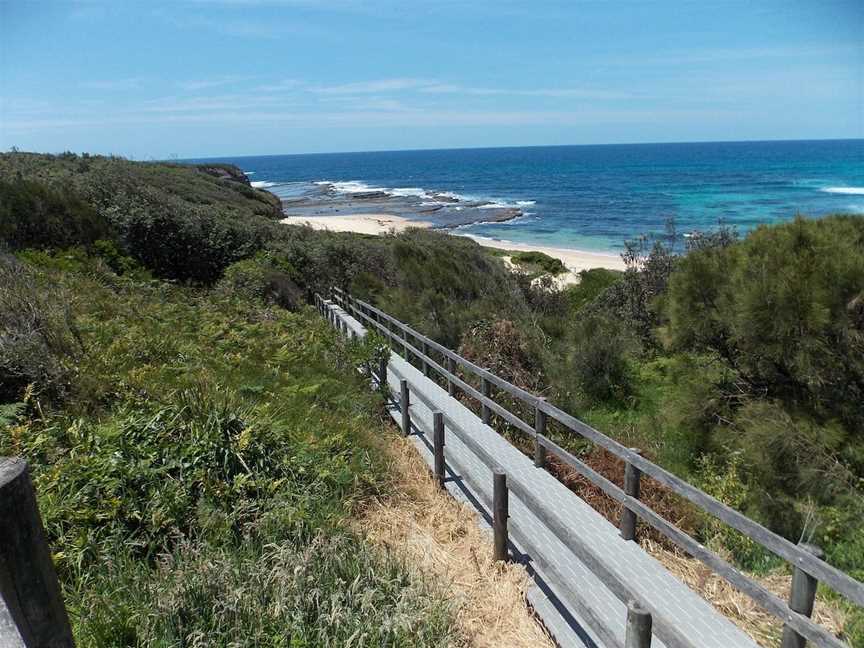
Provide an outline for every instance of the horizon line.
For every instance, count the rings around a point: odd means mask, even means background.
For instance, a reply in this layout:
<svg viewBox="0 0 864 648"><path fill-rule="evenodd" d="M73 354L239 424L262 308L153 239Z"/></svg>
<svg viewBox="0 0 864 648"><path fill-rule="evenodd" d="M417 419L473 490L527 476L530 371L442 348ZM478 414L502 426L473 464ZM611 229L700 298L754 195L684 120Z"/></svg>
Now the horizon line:
<svg viewBox="0 0 864 648"><path fill-rule="evenodd" d="M151 158L151 161L159 161L214 160L230 158L251 158L324 155L348 155L374 153L402 153L440 151L491 150L547 148L599 147L713 144L740 144L830 142L864 142L864 137L841 137L837 138L808 138L800 139L788 138L741 140L736 139L722 140L663 141L641 142L621 142L566 144L537 144L515 145L447 147L439 148L430 147L395 149L378 149L288 153L245 154L227 154L214 156L198 157Z"/></svg>

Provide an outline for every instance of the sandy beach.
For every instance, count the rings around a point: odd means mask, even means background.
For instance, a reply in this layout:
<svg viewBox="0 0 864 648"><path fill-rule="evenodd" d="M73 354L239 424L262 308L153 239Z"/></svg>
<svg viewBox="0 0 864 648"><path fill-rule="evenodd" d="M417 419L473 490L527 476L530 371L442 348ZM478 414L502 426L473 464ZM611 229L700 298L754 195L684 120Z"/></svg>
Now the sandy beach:
<svg viewBox="0 0 864 648"><path fill-rule="evenodd" d="M314 229L380 235L391 231L400 232L411 227L429 228L432 223L421 221L416 221L394 215L381 213L379 214L356 214L340 216L291 216L281 219L281 223L291 225L308 225Z"/></svg>
<svg viewBox="0 0 864 648"><path fill-rule="evenodd" d="M624 270L625 266L620 256L609 253L592 252L565 248L532 245L469 235L464 235L483 246L516 251L539 251L561 260L568 269L567 274L557 278L557 283L564 285L578 281L578 271L594 268L604 268L616 270ZM285 224L296 225L307 225L317 229L378 235L392 231L399 232L412 227L431 227L429 222L411 220L406 218L389 214L351 214L353 215L334 216L286 217L280 221Z"/></svg>

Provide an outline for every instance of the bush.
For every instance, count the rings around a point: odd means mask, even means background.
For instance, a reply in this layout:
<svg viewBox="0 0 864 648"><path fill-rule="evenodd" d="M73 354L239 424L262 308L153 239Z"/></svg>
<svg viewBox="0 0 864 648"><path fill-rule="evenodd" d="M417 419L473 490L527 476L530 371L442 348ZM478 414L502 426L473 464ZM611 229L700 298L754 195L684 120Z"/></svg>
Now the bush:
<svg viewBox="0 0 864 648"><path fill-rule="evenodd" d="M805 408L824 421L835 416L852 430L864 428L864 329L857 314L864 284L864 218L836 217L819 220L797 219L781 226L759 228L739 244L728 247L697 251L685 257L671 279L666 310L669 342L678 348L710 349L719 353L751 383L751 389Z"/></svg>
<svg viewBox="0 0 864 648"><path fill-rule="evenodd" d="M218 289L227 294L235 294L247 299L254 299L274 304L293 311L297 310L303 303L303 296L301 291L293 281L288 274L275 269L274 264L265 257L259 256L255 258L237 262L227 268L222 279L218 285Z"/></svg>
<svg viewBox="0 0 864 648"><path fill-rule="evenodd" d="M248 224L219 219L215 216L195 213L156 213L143 208L124 219L119 226L124 241L131 254L143 265L162 277L211 283L216 281L230 264L252 255L263 246L262 233Z"/></svg>
<svg viewBox="0 0 864 648"><path fill-rule="evenodd" d="M573 335L573 349L567 359L567 368L575 380L580 392L591 402L620 401L626 398L632 391L629 359L638 347L632 336L620 323L610 318L595 315L577 321Z"/></svg>
<svg viewBox="0 0 864 648"><path fill-rule="evenodd" d="M13 250L28 248L49 248L60 249L79 245L90 246L99 239L108 239L114 236L108 221L72 190L67 187L60 190L55 190L40 183L19 178L15 181L0 180L0 240Z"/></svg>
<svg viewBox="0 0 864 648"><path fill-rule="evenodd" d="M0 237L15 249L23 247L58 248L77 246L91 247L94 242L102 239L115 241L122 256L130 256L159 277L207 283L214 283L229 264L254 255L274 234L273 218L281 213L278 197L247 186L242 170L227 166L224 174L241 180L224 180L189 166L131 162L117 158L39 155L22 153L0 154L0 176L19 178L15 183L3 182L0 186Z"/></svg>
<svg viewBox="0 0 864 648"><path fill-rule="evenodd" d="M593 301L612 286L622 280L623 272L600 268L579 271L579 284L568 286L565 290L571 309L574 313Z"/></svg>
<svg viewBox="0 0 864 648"><path fill-rule="evenodd" d="M511 259L513 263L524 268L530 273L547 273L556 276L567 271L566 267L561 260L538 251L529 251L527 252L517 252L512 255Z"/></svg>
<svg viewBox="0 0 864 648"><path fill-rule="evenodd" d="M32 386L33 394L56 400L67 391L74 366L73 361L79 345L69 309L68 296L60 289L49 284L10 256L0 253L0 403L20 400L27 386Z"/></svg>

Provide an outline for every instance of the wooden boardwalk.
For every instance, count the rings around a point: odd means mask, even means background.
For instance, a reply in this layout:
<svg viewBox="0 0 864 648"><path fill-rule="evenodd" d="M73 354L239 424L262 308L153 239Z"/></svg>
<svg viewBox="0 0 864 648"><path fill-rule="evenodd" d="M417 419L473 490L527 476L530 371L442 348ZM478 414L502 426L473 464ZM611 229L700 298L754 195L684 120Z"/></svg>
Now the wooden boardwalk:
<svg viewBox="0 0 864 648"><path fill-rule="evenodd" d="M492 480L490 460L506 474L510 493L509 526L512 553L526 565L535 582L527 597L538 615L560 646L618 648L624 646L627 612L622 589L609 583L626 583L626 597L635 599L652 614L654 629L653 646L713 648L755 647L756 643L633 542L622 540L619 530L542 468L535 467L534 463L445 390L396 353L391 353L387 367L387 379L390 395L389 410L397 424L401 424L400 380L408 381L412 441L425 461L432 467L433 410L442 412L445 420L446 488L453 496L469 503L477 511L480 523L487 526L491 524ZM355 336L365 335L365 326L334 303L327 303L341 326ZM534 514L539 505L553 514L542 519Z"/></svg>

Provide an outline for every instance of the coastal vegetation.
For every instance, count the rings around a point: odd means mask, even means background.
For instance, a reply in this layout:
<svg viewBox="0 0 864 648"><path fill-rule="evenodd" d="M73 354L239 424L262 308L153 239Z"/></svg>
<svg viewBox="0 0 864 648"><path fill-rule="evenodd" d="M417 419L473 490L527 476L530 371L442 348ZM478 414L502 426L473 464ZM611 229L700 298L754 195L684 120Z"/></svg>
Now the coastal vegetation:
<svg viewBox="0 0 864 648"><path fill-rule="evenodd" d="M864 574L864 217L839 216L760 227L743 237L728 229L690 238L639 239L626 246L626 272L583 270L580 283L560 289L535 277L558 268L538 255L520 256L531 271L511 273L499 257L467 239L420 230L375 237L280 225L272 196L253 189L229 167L189 167L70 155L51 156L17 153L0 156L0 234L10 252L0 259L0 424L5 425L0 451L29 459L79 639L85 645L164 645L202 635L226 646L241 632L259 632L261 645L340 645L349 626L370 646L380 645L384 631L390 646L459 641L444 597L430 584L355 536L345 521L369 495L389 487L373 433L381 428L380 404L347 366L368 360L371 349L344 345L306 306L311 293L339 285L504 378L545 397L795 542L802 538L822 546L829 562L860 580ZM704 542L752 572L769 572L779 563L752 543L670 500L667 511ZM275 617L254 611L260 597L292 615L292 644L278 644ZM595 467L609 466L608 456L575 438L555 437ZM850 609L844 632L853 644L864 641L864 614ZM495 424L516 441L519 434L497 420Z"/></svg>
<svg viewBox="0 0 864 648"><path fill-rule="evenodd" d="M529 251L527 252L517 252L512 255L511 259L513 263L530 273L537 274L547 274L555 276L566 272L566 268L561 260L539 251Z"/></svg>
<svg viewBox="0 0 864 648"><path fill-rule="evenodd" d="M85 646L323 646L419 646L462 645L463 637L442 587L407 566L400 557L368 542L349 522L366 500L387 496L393 481L379 444L385 433L380 400L349 367L367 358L371 349L343 343L313 311L259 290L257 280L268 286L266 272L246 281L242 261L216 285L162 280L176 265L143 267L138 259L154 260L105 215L114 205L97 206L73 193L56 190L60 203L80 201L112 227L109 239L68 241L57 247L7 240L9 246L28 248L0 255L0 456L15 455L28 459L78 645ZM51 194L50 184L34 181L16 188L28 200ZM160 172L194 177L200 172L167 167ZM19 224L30 220L11 203ZM4 183L3 209L10 208ZM228 225L241 230L242 218Z"/></svg>

